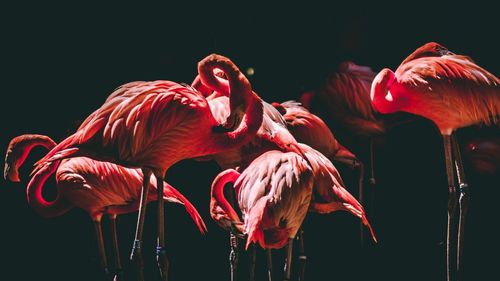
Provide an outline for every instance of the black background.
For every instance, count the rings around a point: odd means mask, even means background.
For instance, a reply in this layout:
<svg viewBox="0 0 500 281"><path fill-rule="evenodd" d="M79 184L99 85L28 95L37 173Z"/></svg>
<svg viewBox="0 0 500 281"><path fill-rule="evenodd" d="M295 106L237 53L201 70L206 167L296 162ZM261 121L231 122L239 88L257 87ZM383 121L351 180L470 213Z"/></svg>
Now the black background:
<svg viewBox="0 0 500 281"><path fill-rule="evenodd" d="M223 3L174 5L165 1L158 5L107 3L98 4L74 3L20 3L1 7L1 96L3 108L0 112L2 134L0 146L5 148L11 138L24 133L46 134L58 141L69 135L87 115L100 106L114 88L128 81L164 79L190 83L196 74L196 63L209 53L216 52L229 57L242 69L253 67L256 73L250 79L255 90L268 102L298 98L301 91L316 87L341 60L349 59L378 71L383 67L395 68L414 49L429 41L437 41L456 53L469 55L480 65L497 75L500 71L498 32L498 13L489 5L474 0L465 4L441 2L425 3L416 1L391 5L367 4L351 1L347 3L263 5L247 1L236 4ZM305 223L308 255L307 276L309 280L445 280L444 246L446 214L446 183L440 136L429 122L422 120L393 130L377 146L378 183L372 222L380 242L361 251L358 241L358 221L348 214L338 213L327 216L310 215ZM3 181L0 188L1 250L0 275L15 280L102 280L91 220L82 210L74 209L60 218L42 219L27 206L24 189L31 166L45 151L36 149L22 170L22 184L13 184ZM202 163L186 160L173 167L167 174L167 181L180 190L197 206L210 231L202 237L179 206L166 205L166 235L171 263L171 280L228 280L227 235L212 222L208 214L210 182L220 170L213 162ZM498 202L499 176L486 176L471 172L469 176L473 190L466 240L465 273L467 280L495 279L498 263ZM155 232L155 204L151 203L147 217L144 244L147 280L158 280L153 253ZM127 258L133 237L136 213L119 217L119 228L124 266L129 269ZM343 175L351 191L355 194L355 173L343 168ZM281 254L277 253L275 259L276 272L281 266ZM109 230L105 221L105 234L109 246ZM259 274L264 274L264 266L259 264ZM462 132L463 142L471 135Z"/></svg>

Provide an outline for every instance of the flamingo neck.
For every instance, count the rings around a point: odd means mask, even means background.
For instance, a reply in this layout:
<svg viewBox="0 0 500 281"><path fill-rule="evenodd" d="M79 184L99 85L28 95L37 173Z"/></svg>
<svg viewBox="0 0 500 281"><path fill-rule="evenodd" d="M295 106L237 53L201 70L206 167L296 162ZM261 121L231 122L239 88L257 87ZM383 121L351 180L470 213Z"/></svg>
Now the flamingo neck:
<svg viewBox="0 0 500 281"><path fill-rule="evenodd" d="M395 98L390 91L392 85L395 80L395 75L390 69L384 69L374 78L371 89L371 98L372 104L377 111L384 114L393 113L397 111Z"/></svg>
<svg viewBox="0 0 500 281"><path fill-rule="evenodd" d="M36 173L32 178L27 187L27 200L30 206L40 215L44 217L52 217L59 216L67 212L72 207L68 202L63 199L58 190L56 200L50 202L45 200L43 196L42 191L44 185L49 176L53 174L57 169L59 161L55 161L45 166Z"/></svg>
<svg viewBox="0 0 500 281"><path fill-rule="evenodd" d="M42 146L49 150L56 146L56 143L50 138L46 136L40 135L21 135L11 140L8 147L5 160L5 165L4 176L10 180L16 182L20 181L18 172L19 168L25 161L27 157L33 148L38 146Z"/></svg>
<svg viewBox="0 0 500 281"><path fill-rule="evenodd" d="M234 183L236 181L240 174L236 171L232 169L228 169L217 176L212 185L211 193L212 201L211 205L216 204L220 206L224 210L231 221L237 222L241 222L236 212L224 195L224 189L227 183Z"/></svg>

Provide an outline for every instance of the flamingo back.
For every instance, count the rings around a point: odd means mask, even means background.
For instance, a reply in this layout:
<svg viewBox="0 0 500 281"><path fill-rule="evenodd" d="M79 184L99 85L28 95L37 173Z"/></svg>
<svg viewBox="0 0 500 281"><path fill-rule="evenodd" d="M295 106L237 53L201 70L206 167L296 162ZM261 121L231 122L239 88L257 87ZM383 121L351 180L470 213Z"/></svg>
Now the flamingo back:
<svg viewBox="0 0 500 281"><path fill-rule="evenodd" d="M245 231L248 235L247 246L253 242L257 242L264 248L281 248L287 243L288 239L294 237L306 215L311 200L312 184L312 174L309 166L305 160L297 154L289 152L285 153L276 150L266 152L252 162L249 167L242 172L235 184L237 198L243 215Z"/></svg>

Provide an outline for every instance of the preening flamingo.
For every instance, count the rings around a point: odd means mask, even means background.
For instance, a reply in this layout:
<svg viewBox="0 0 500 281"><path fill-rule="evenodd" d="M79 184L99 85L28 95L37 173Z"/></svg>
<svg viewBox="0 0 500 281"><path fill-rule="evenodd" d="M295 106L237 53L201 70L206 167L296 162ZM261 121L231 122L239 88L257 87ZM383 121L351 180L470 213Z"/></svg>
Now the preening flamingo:
<svg viewBox="0 0 500 281"><path fill-rule="evenodd" d="M94 223L101 264L107 275L109 272L102 233L101 220L103 215L108 215L112 226L113 243L115 254L115 269L118 279L120 279L121 268L116 231L116 215L137 211L139 207L141 185L143 177L141 169L130 169L107 162L101 162L85 157L79 157L63 160L58 168L53 162L42 169L56 170L57 198L51 202L45 200L42 195L43 186L48 177L46 173L38 173L32 178L27 187L27 199L30 206L40 215L44 217L52 217L62 215L74 207L79 207L87 212ZM32 149L37 146L42 146L50 150L57 144L47 136L39 135L21 135L11 140L7 150L5 164L4 177L14 182L20 182L18 170ZM166 182L162 197L169 202L184 204L186 210L203 234L206 230L206 227L196 208L178 191ZM157 189L156 179L151 179L147 188L153 190ZM157 200L157 194L153 193L147 197L147 203Z"/></svg>
<svg viewBox="0 0 500 281"><path fill-rule="evenodd" d="M36 174L49 174L51 170L42 168L63 158L82 156L113 162L121 165L142 168L144 174L143 189L135 240L131 258L138 265L138 279L143 280L141 244L144 216L148 191L146 187L152 172L157 179L159 194L163 194L163 180L167 169L180 160L211 154L238 147L249 141L256 133L262 122L262 101L252 90L250 83L231 60L219 55L211 54L198 63L198 70L207 85L218 86L213 70L218 67L228 78L231 116L242 113L241 123L229 122L222 124L215 120L205 97L199 92L188 86L184 86L170 81L136 82L125 84L112 93L101 107L89 116L75 133L60 143L38 162ZM163 196L158 196L158 242L157 255L162 279L167 280L168 262L164 241Z"/></svg>
<svg viewBox="0 0 500 281"><path fill-rule="evenodd" d="M469 57L452 53L446 47L434 42L430 42L420 47L407 57L394 72L386 68L379 72L373 82L371 90L371 98L373 106L381 113L392 113L402 111L422 116L432 121L438 128L443 138L449 194L448 201L447 254L447 280L453 279L451 260L451 236L458 193L455 186L455 179L453 169L454 160L459 184L459 206L460 212L458 232L457 271L459 279L462 268L464 223L468 206L469 194L463 170L459 148L453 133L457 129L476 124L497 124L500 113L500 79L479 66Z"/></svg>
<svg viewBox="0 0 500 281"><path fill-rule="evenodd" d="M267 151L274 150L280 150L284 152L294 151L300 154L297 143L286 127L286 123L280 113L271 105L263 101L263 119L262 124L257 133L250 142L238 148L232 149L203 158L202 159L212 158L224 169L237 169L240 171L244 170L252 161ZM220 71L214 70L214 75L217 85L206 84L202 81L206 80L202 72L193 81L192 86L198 90L206 96L213 116L220 122L227 120L227 122L236 122L235 120L241 119L241 112L236 112L231 118L230 107L230 100L227 96L229 91L228 82ZM231 253L230 254L231 276L233 281L236 274L238 257L236 236L231 231L230 236ZM268 276L271 281L272 275L271 253L269 249L267 250L268 262ZM254 273L254 263L250 270L251 280ZM290 266L287 267L289 271Z"/></svg>
<svg viewBox="0 0 500 281"><path fill-rule="evenodd" d="M212 184L211 199L211 217L224 229L232 231L236 230L238 234L247 236L246 249L252 242L259 243L263 249L279 249L288 244L288 251L285 273L285 279L290 280L290 273L292 242L304 219L311 201L312 189L312 172L306 161L296 153L271 150L256 158L241 174L233 169L229 169L219 174ZM223 189L226 183L234 183L238 205L242 213L243 224L239 218L236 212L224 196Z"/></svg>
<svg viewBox="0 0 500 281"><path fill-rule="evenodd" d="M359 174L358 183L358 199L363 204L363 191L364 167L362 163L355 155L342 145L340 144L324 121L316 115L312 113L304 107L299 102L293 101L288 101L281 103L271 103L283 116L287 124L287 127L298 142L307 144L329 158L331 161L344 164L352 168L358 169ZM360 228L361 245L364 245L364 225L361 221Z"/></svg>
<svg viewBox="0 0 500 281"><path fill-rule="evenodd" d="M301 146L288 130L286 121L278 110L268 103L264 102L264 115L262 125L257 134L252 141L238 149L215 155L213 157L220 166L224 168L238 168L244 172L246 168L254 159L267 151L280 149L283 152L294 152L304 157L303 148L311 151L311 147ZM211 106L212 111L216 111L220 110L222 112L213 112L213 116L219 116L223 119L228 115L227 110L227 98L223 96L224 88L220 88L216 91L212 92L203 90ZM326 171L323 169L318 173L317 177L325 176L340 177L333 165L328 161L333 170ZM331 203L338 199L338 197L330 196L325 196L321 202L327 202ZM324 179L318 180L313 187L316 193L316 188L324 189L326 186L319 183ZM330 181L332 191L322 190L326 193L336 190L338 186L342 187L343 185L335 185ZM319 118L312 118L311 122L323 124ZM338 154L346 157L354 155L342 152ZM298 272L303 272L303 267L306 264L301 264L301 268ZM225 79L217 78L223 85ZM337 210L331 209L322 213L326 213ZM360 212L364 215L364 211L361 207ZM193 84L194 86L199 79L197 78ZM338 152L338 147L332 150ZM317 144L317 141L308 140L310 141ZM329 174L334 171L335 175ZM355 199L357 205L361 206ZM303 236L301 234L301 245ZM285 273L286 277L290 273ZM321 161L324 161L324 155ZM307 157L304 158L308 161Z"/></svg>

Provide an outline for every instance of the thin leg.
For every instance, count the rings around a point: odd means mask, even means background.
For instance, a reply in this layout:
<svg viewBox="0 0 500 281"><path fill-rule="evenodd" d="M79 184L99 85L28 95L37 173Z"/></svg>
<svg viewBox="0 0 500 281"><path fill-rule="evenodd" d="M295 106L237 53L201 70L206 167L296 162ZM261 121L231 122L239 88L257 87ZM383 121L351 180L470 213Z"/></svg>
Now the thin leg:
<svg viewBox="0 0 500 281"><path fill-rule="evenodd" d="M119 246L117 234L116 220L117 216L116 214L111 214L110 216L109 214L111 228L113 244L114 255L115 267L115 274L114 281L122 281L123 279L123 274L120 257Z"/></svg>
<svg viewBox="0 0 500 281"><path fill-rule="evenodd" d="M266 249L267 263L268 277L268 281L272 281L273 269L272 254L272 250L270 249Z"/></svg>
<svg viewBox="0 0 500 281"><path fill-rule="evenodd" d="M465 222L469 204L470 197L468 184L467 184L462 161L458 142L454 133L452 136L453 153L455 157L455 164L459 186L460 193L459 202L459 211L460 213L458 229L457 269L457 276L460 280L462 278L463 252L464 234L465 226Z"/></svg>
<svg viewBox="0 0 500 281"><path fill-rule="evenodd" d="M359 202L363 207L364 205L363 187L364 179L364 166L361 162L360 165L358 167L359 171L358 186L358 190L359 194L358 195ZM361 248L364 248L364 225L362 221L360 219L360 238Z"/></svg>
<svg viewBox="0 0 500 281"><path fill-rule="evenodd" d="M293 239L289 239L289 242L287 248L287 255L284 268L284 281L290 281L291 279L291 267L292 259L293 243Z"/></svg>
<svg viewBox="0 0 500 281"><path fill-rule="evenodd" d="M237 279L237 270L239 257L238 250L238 243L237 238L235 234L231 232L230 235L230 252L229 256L231 275L231 281L236 281Z"/></svg>
<svg viewBox="0 0 500 281"><path fill-rule="evenodd" d="M448 210L447 233L446 246L447 268L447 280L450 281L454 279L453 273L454 269L451 257L456 249L452 249L452 245L455 246L454 240L452 234L454 230L455 220L455 215L454 215L457 203L457 194L455 186L455 180L453 168L452 148L450 135L443 135L443 139L445 155L446 167L448 186L449 195L448 196Z"/></svg>
<svg viewBox="0 0 500 281"><path fill-rule="evenodd" d="M151 173L150 169L143 169L143 184L141 194L141 201L140 201L138 218L132 252L130 258L135 265L137 271L136 273L138 281L144 281L144 277L143 270L144 268L141 245L142 247L142 239L144 222L146 210L147 200L149 188L149 184Z"/></svg>
<svg viewBox="0 0 500 281"><path fill-rule="evenodd" d="M304 281L305 275L305 270L307 261L307 257L305 253L304 240L304 233L303 229L300 229L299 234L299 254L298 258L299 260L299 277L298 281Z"/></svg>
<svg viewBox="0 0 500 281"><path fill-rule="evenodd" d="M374 142L372 137L370 140L370 177L370 179L369 180L371 185L375 185L376 183L375 175L374 170Z"/></svg>
<svg viewBox="0 0 500 281"><path fill-rule="evenodd" d="M249 274L250 272L249 280L251 281L255 281L255 275L256 257L256 244L251 245L250 259Z"/></svg>
<svg viewBox="0 0 500 281"><path fill-rule="evenodd" d="M102 231L101 222L101 218L99 217L98 219L93 221L96 235L99 254L101 267L102 267L107 277L109 276L109 269L106 256L104 242Z"/></svg>
<svg viewBox="0 0 500 281"><path fill-rule="evenodd" d="M158 203L158 232L157 251L156 253L157 257L157 261L161 276L164 281L168 281L168 276L169 262L165 246L164 229L164 204L163 191L164 189L163 180L161 177L157 177Z"/></svg>
<svg viewBox="0 0 500 281"><path fill-rule="evenodd" d="M239 259L238 242L236 235L232 232L230 234L230 253L229 257L231 274L231 281L233 281L237 280L237 271ZM234 209L235 207L235 193L233 188L231 188L226 190L229 192L229 193L227 197L230 204Z"/></svg>

